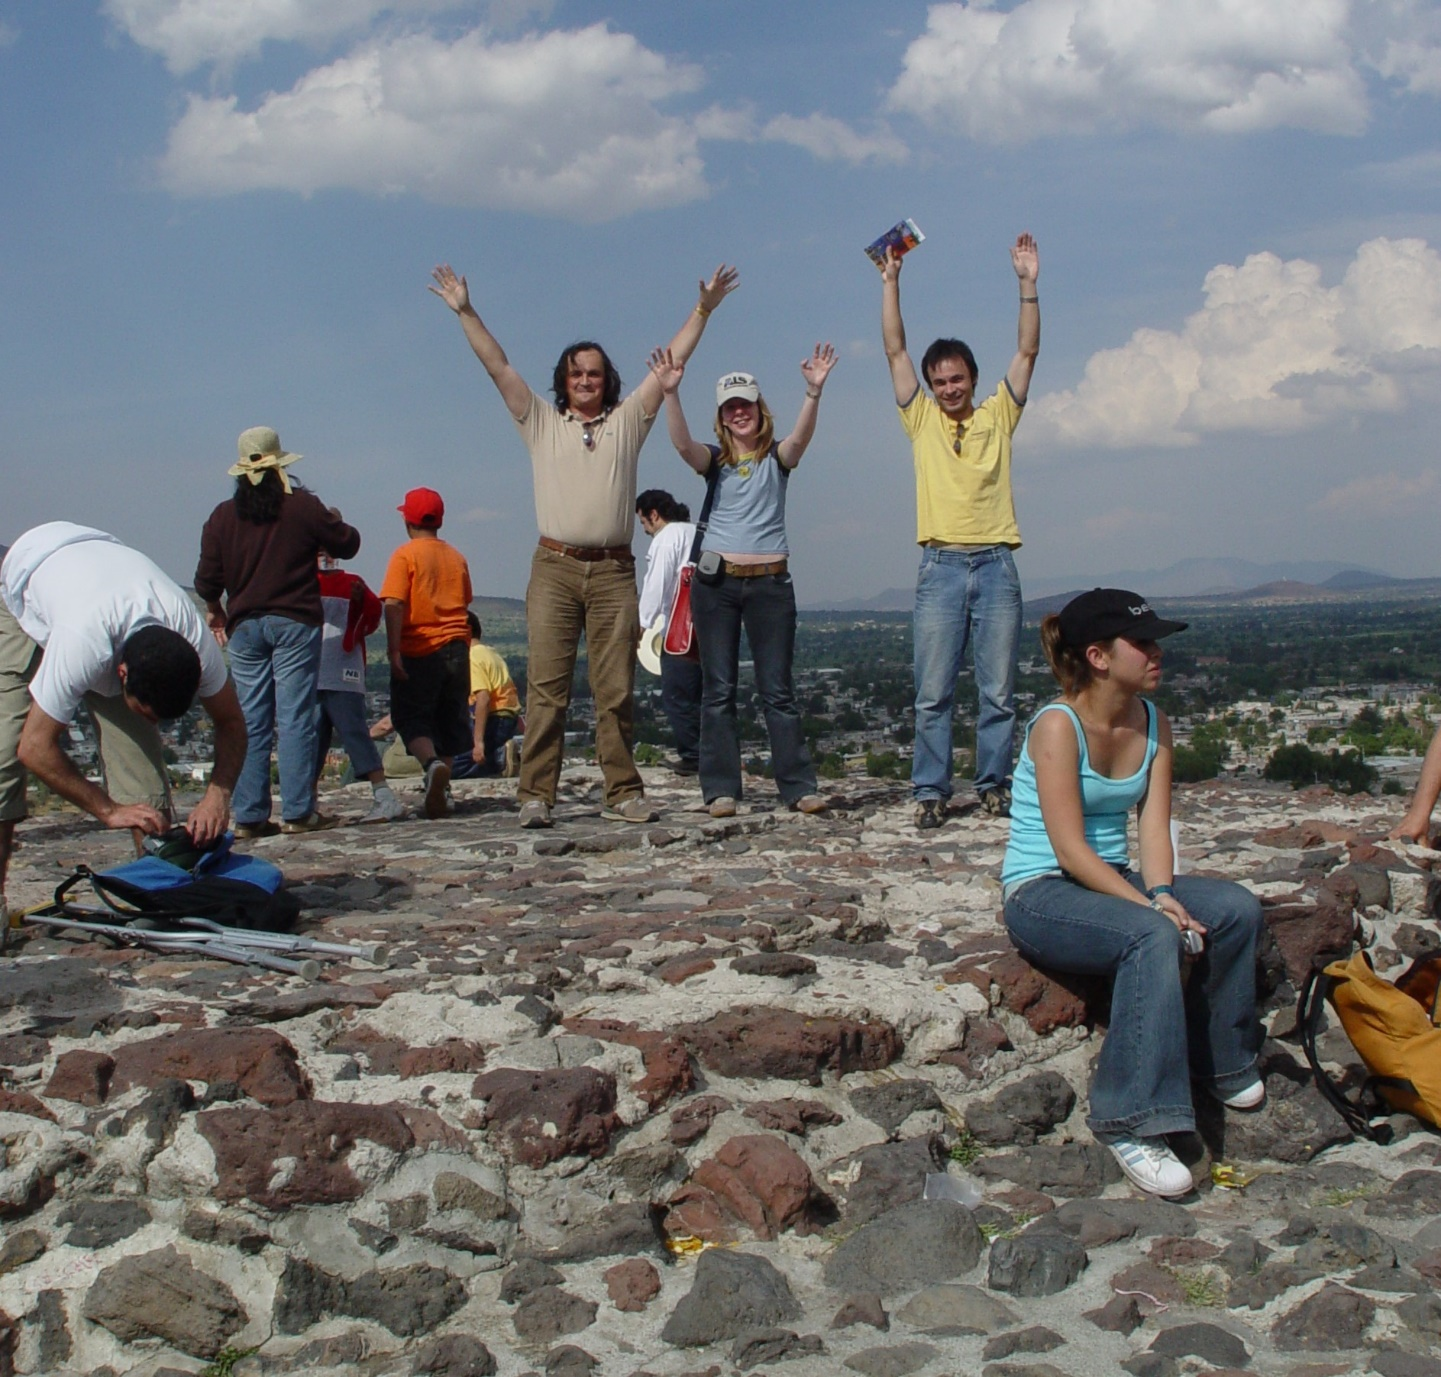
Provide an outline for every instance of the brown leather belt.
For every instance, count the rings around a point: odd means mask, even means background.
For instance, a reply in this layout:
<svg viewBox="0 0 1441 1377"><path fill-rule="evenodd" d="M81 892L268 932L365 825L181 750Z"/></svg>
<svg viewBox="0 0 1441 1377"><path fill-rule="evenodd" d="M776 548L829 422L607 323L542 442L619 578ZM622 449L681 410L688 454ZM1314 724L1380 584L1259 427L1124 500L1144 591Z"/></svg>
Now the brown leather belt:
<svg viewBox="0 0 1441 1377"><path fill-rule="evenodd" d="M779 560L763 563L734 563L730 561L724 561L724 571L730 577L749 578L781 574L787 572L788 560L783 558Z"/></svg>
<svg viewBox="0 0 1441 1377"><path fill-rule="evenodd" d="M633 553L630 546L626 545L607 547L583 547L568 545L550 538L541 536L538 543L543 548L582 562L614 561L618 562L633 561Z"/></svg>

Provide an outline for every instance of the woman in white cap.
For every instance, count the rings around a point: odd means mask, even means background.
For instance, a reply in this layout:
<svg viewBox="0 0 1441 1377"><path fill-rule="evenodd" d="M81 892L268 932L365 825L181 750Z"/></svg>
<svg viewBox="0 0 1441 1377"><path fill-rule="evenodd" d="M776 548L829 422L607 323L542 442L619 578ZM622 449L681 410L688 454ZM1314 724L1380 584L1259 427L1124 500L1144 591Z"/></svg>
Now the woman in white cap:
<svg viewBox="0 0 1441 1377"><path fill-rule="evenodd" d="M321 552L349 560L359 551L360 534L310 492L292 481L286 470L303 456L284 451L275 430L254 426L238 436L239 461L227 471L236 480L234 495L217 506L204 525L194 587L207 606L207 620L221 644L228 644L231 670L250 737L246 759L232 797L235 836L244 839L284 832L308 832L333 823L315 808L315 764L318 740L317 686L324 618L316 561ZM277 736L282 822L271 821L270 750Z"/></svg>
<svg viewBox="0 0 1441 1377"><path fill-rule="evenodd" d="M690 599L703 676L699 778L712 817L734 816L742 790L742 769L736 707L741 627L745 627L771 747L772 771L781 799L793 810L811 814L825 811L795 698L792 669L797 613L789 566L784 507L789 479L813 437L823 385L837 358L830 344L818 345L800 366L806 383L804 400L791 434L777 442L772 416L752 375L730 372L716 384L715 446L692 439L678 395L684 369L667 350L655 350L649 362L665 393L669 435L680 456L715 489Z"/></svg>
<svg viewBox="0 0 1441 1377"><path fill-rule="evenodd" d="M1160 684L1161 639L1184 629L1186 624L1162 619L1135 592L1099 588L1076 598L1041 623L1042 647L1063 694L1033 717L1015 771L1010 839L1002 870L1006 927L1018 950L1039 968L1113 977L1110 1022L1090 1087L1088 1124L1134 1184L1162 1197L1186 1194L1194 1188L1191 1173L1172 1151L1165 1135L1194 1131L1193 1084L1230 1109L1258 1109L1266 1094L1255 1063L1262 1036L1255 1008L1255 952L1262 918L1258 899L1238 883L1175 874L1171 831L1172 736L1168 720L1143 694ZM1138 814L1139 870L1131 868L1126 821L1133 808Z"/></svg>

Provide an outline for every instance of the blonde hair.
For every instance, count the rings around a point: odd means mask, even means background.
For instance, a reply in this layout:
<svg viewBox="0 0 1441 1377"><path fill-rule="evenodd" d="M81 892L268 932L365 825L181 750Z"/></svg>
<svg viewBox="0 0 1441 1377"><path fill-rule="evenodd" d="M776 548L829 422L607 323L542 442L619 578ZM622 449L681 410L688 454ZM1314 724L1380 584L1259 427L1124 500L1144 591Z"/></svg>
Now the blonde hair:
<svg viewBox="0 0 1441 1377"><path fill-rule="evenodd" d="M1042 649L1051 671L1065 694L1072 695L1087 687L1094 677L1092 669L1086 657L1085 648L1077 649L1064 643L1058 613L1049 613L1042 621L1040 631ZM1109 647L1114 641L1095 642Z"/></svg>
<svg viewBox="0 0 1441 1377"><path fill-rule="evenodd" d="M760 419L755 448L750 452L756 455L764 455L769 451L774 440L774 421L762 395L758 393L756 401ZM714 429L719 441L721 453L716 461L721 464L735 466L742 456L737 450L734 439L722 420L722 408L716 407Z"/></svg>

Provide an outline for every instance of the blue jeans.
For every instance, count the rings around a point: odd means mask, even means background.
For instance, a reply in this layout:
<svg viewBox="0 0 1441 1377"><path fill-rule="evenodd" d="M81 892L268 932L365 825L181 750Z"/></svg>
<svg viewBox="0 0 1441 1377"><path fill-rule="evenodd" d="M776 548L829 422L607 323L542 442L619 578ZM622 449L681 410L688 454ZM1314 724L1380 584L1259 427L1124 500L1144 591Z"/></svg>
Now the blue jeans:
<svg viewBox="0 0 1441 1377"><path fill-rule="evenodd" d="M692 768L698 767L702 692L702 670L700 664L688 658L663 653L661 659L661 704L672 731L681 763Z"/></svg>
<svg viewBox="0 0 1441 1377"><path fill-rule="evenodd" d="M314 774L317 757L317 682L323 629L277 615L263 615L242 620L230 634L228 644L231 672L247 728L249 748L233 793L232 806L235 823L248 826L268 820L271 808L270 755L272 740L277 740L282 816L286 821L302 821L315 810Z"/></svg>
<svg viewBox="0 0 1441 1377"><path fill-rule="evenodd" d="M318 689L317 748L316 778L320 775L334 735L338 734L349 759L352 770L357 779L364 779L382 767L379 750L369 732L364 693L341 689Z"/></svg>
<svg viewBox="0 0 1441 1377"><path fill-rule="evenodd" d="M976 789L983 794L1010 784L1015 720L1014 689L1017 648L1021 631L1022 601L1018 576L1010 550L1003 545L970 552L923 549L918 577L913 618L915 697L915 733L912 778L914 798L948 800L952 794L952 724L956 684L970 642L980 703L976 731Z"/></svg>
<svg viewBox="0 0 1441 1377"><path fill-rule="evenodd" d="M461 779L502 776L504 772L504 753L506 744L516 735L520 722L516 715L491 713L486 720L483 736L483 754L477 762L473 748L453 756L451 770L452 778ZM472 708L472 724L475 713Z"/></svg>
<svg viewBox="0 0 1441 1377"><path fill-rule="evenodd" d="M737 693L740 633L743 624L753 658L756 687L762 704L770 742L773 774L781 799L789 804L817 790L817 779L804 738L801 715L795 699L792 671L797 613L793 586L789 572L748 578L729 576L713 587L697 580L692 587L692 614L701 656L702 694L699 775L704 801L741 796L742 765L737 724Z"/></svg>
<svg viewBox="0 0 1441 1377"><path fill-rule="evenodd" d="M1260 900L1237 883L1182 875L1173 881L1177 899L1207 931L1204 948L1183 985L1180 934L1169 918L1147 907L1091 890L1063 876L1043 876L1020 885L1005 901L1006 927L1019 952L1035 965L1057 971L1114 976L1109 1027L1095 1067L1087 1122L1094 1133L1151 1136L1194 1129L1191 1080L1200 1080L1226 1096L1252 1083L1262 1035L1255 1005L1255 953L1262 920ZM1128 873L1129 882L1141 890L1140 876Z"/></svg>

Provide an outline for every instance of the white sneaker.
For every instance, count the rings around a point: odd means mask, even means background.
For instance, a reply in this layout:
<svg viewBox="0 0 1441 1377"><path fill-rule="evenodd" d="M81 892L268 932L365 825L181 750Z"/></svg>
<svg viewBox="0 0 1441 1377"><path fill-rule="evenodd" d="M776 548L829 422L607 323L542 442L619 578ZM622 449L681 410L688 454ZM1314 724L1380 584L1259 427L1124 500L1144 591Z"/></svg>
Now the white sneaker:
<svg viewBox="0 0 1441 1377"><path fill-rule="evenodd" d="M1184 1195L1195 1189L1191 1171L1176 1157L1162 1137L1146 1138L1119 1136L1105 1143L1127 1177L1137 1186L1147 1192L1167 1197Z"/></svg>
<svg viewBox="0 0 1441 1377"><path fill-rule="evenodd" d="M392 792L387 791L387 796L376 795L369 811L359 819L359 824L386 823L397 820L404 816L404 807Z"/></svg>
<svg viewBox="0 0 1441 1377"><path fill-rule="evenodd" d="M1206 1087L1208 1093L1227 1108L1244 1111L1258 1108L1264 1103L1266 1096L1264 1083L1258 1078L1252 1083L1229 1095L1223 1095L1212 1087Z"/></svg>

